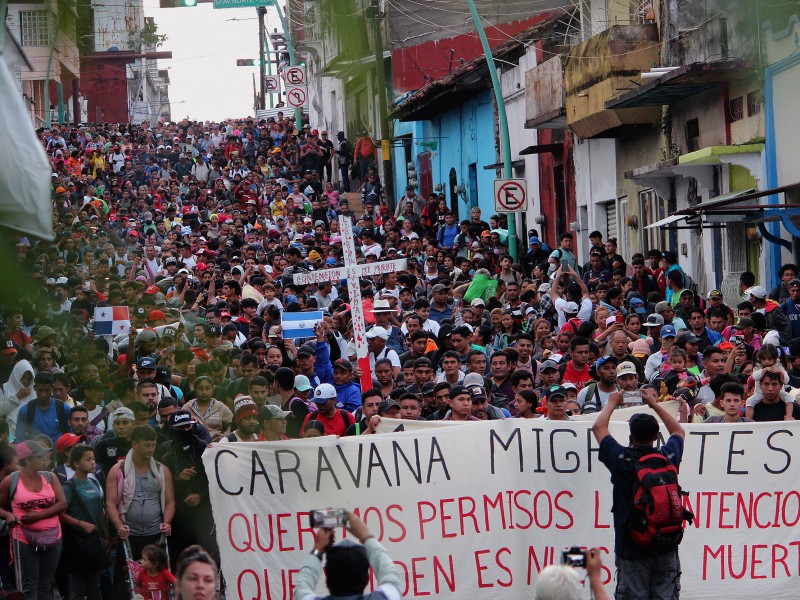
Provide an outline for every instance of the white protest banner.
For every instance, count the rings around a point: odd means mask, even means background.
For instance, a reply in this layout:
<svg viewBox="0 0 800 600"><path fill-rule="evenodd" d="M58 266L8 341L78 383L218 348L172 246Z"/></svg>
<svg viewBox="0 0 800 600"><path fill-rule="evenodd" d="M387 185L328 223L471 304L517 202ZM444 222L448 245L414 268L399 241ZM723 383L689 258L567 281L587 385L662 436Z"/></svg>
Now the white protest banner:
<svg viewBox="0 0 800 600"><path fill-rule="evenodd" d="M387 433L397 431L415 431L427 429L433 427L448 427L460 425L470 425L474 422L442 421L412 421L400 419L392 419L383 417L375 430L379 433ZM655 416L655 412L646 405L616 409L612 415L611 421L628 421L634 413L647 413ZM669 401L660 404L670 414L676 415L680 404L676 401ZM599 413L571 416L572 421L584 421L593 422Z"/></svg>
<svg viewBox="0 0 800 600"><path fill-rule="evenodd" d="M203 454L229 598L247 600L290 598L294 577L314 542L307 515L312 508L345 507L360 515L397 564L406 597L434 596L439 599L499 600L532 598L538 571L559 559L562 549L571 546L598 546L603 552L605 582L612 590L614 568L611 488L607 469L598 461L598 446L587 423L509 419L465 425L367 436L212 446ZM680 547L683 597L695 600L723 598L794 598L800 569L800 493L796 489L800 467L795 451L800 422L724 425L686 425L686 441L680 479L695 517ZM613 421L610 431L619 442L628 441L628 424Z"/></svg>

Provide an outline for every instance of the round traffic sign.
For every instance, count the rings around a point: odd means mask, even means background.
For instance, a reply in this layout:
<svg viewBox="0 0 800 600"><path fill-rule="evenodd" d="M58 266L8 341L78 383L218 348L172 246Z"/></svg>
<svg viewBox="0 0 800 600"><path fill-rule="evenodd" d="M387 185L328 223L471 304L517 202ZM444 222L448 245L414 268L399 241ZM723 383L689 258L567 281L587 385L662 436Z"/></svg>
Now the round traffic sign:
<svg viewBox="0 0 800 600"><path fill-rule="evenodd" d="M302 68L298 67L291 67L285 71L285 77L288 84L293 85L300 85L304 83L305 78L305 74Z"/></svg>
<svg viewBox="0 0 800 600"><path fill-rule="evenodd" d="M526 201L526 195L525 188L515 181L509 181L504 183L498 188L496 200L500 207L509 211L514 211L518 210L524 206Z"/></svg>
<svg viewBox="0 0 800 600"><path fill-rule="evenodd" d="M287 90L287 101L290 106L295 108L304 106L306 102L307 93L304 88L298 87L292 87Z"/></svg>

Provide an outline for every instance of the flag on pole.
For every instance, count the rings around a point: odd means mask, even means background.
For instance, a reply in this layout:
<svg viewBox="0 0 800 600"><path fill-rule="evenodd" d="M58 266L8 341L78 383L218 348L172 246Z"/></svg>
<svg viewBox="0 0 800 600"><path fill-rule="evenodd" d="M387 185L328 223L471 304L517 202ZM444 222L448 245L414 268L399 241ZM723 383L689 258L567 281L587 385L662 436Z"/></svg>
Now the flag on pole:
<svg viewBox="0 0 800 600"><path fill-rule="evenodd" d="M127 334L131 326L129 315L129 308L126 306L116 306L112 307L99 307L95 308L94 317L94 333L96 337L111 335Z"/></svg>
<svg viewBox="0 0 800 600"><path fill-rule="evenodd" d="M323 311L298 312L288 313L283 310L281 324L283 338L288 339L304 338L315 337L314 327L323 320Z"/></svg>

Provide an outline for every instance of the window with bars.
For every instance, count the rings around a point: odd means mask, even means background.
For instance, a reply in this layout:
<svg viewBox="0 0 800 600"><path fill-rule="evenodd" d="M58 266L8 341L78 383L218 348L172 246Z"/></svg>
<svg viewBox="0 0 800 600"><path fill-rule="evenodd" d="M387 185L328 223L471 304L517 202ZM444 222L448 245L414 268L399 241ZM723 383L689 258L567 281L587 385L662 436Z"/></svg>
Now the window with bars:
<svg viewBox="0 0 800 600"><path fill-rule="evenodd" d="M51 42L50 19L49 11L45 10L38 10L34 11L20 11L21 46L49 46Z"/></svg>

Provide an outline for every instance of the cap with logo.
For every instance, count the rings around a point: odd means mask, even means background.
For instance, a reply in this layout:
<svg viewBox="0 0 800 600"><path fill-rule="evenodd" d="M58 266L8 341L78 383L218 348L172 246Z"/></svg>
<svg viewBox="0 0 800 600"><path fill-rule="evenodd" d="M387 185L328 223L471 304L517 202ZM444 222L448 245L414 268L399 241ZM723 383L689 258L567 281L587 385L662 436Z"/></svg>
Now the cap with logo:
<svg viewBox="0 0 800 600"><path fill-rule="evenodd" d="M234 421L237 425L244 419L248 417L258 417L258 407L254 401L248 396L239 396L234 402Z"/></svg>
<svg viewBox="0 0 800 600"><path fill-rule="evenodd" d="M333 364L334 369L340 368L338 369L344 370L348 372L352 372L353 368L352 364L349 360L342 358L336 360Z"/></svg>
<svg viewBox="0 0 800 600"><path fill-rule="evenodd" d="M594 364L595 370L599 369L603 365L607 363L611 364L615 366L619 363L619 359L612 355L607 355L609 356L604 356L599 358Z"/></svg>
<svg viewBox="0 0 800 600"><path fill-rule="evenodd" d="M546 397L548 401L556 397L560 397L567 398L567 393L565 387L561 386L552 386L547 390Z"/></svg>
<svg viewBox="0 0 800 600"><path fill-rule="evenodd" d="M13 340L5 340L2 346L3 354L16 354L18 351L14 344Z"/></svg>
<svg viewBox="0 0 800 600"><path fill-rule="evenodd" d="M179 410L170 414L168 418L168 424L171 429L178 429L192 425L196 422L188 411L184 410Z"/></svg>
<svg viewBox="0 0 800 600"><path fill-rule="evenodd" d="M645 303L643 299L636 297L630 299L629 304L630 308L635 312L641 315L646 313Z"/></svg>
<svg viewBox="0 0 800 600"><path fill-rule="evenodd" d="M466 388L473 402L480 401L486 399L487 397L486 391L482 385L473 385Z"/></svg>
<svg viewBox="0 0 800 600"><path fill-rule="evenodd" d="M659 314L654 313L649 315L643 325L646 327L660 327L664 325L664 320L663 316Z"/></svg>
<svg viewBox="0 0 800 600"><path fill-rule="evenodd" d="M723 295L721 291L717 289L713 289L708 293L707 298L708 299L719 298L723 298Z"/></svg>
<svg viewBox="0 0 800 600"><path fill-rule="evenodd" d="M322 383L314 391L312 400L318 404L323 404L332 399L335 399L337 394L335 389L332 384Z"/></svg>
<svg viewBox="0 0 800 600"><path fill-rule="evenodd" d="M146 356L139 359L137 363L137 369L156 369L156 362L151 356Z"/></svg>
<svg viewBox="0 0 800 600"><path fill-rule="evenodd" d="M628 375L638 376L635 365L631 361L626 361L617 365L616 373L617 377Z"/></svg>
<svg viewBox="0 0 800 600"><path fill-rule="evenodd" d="M676 337L676 328L672 325L664 325L660 331L660 336L662 339Z"/></svg>

